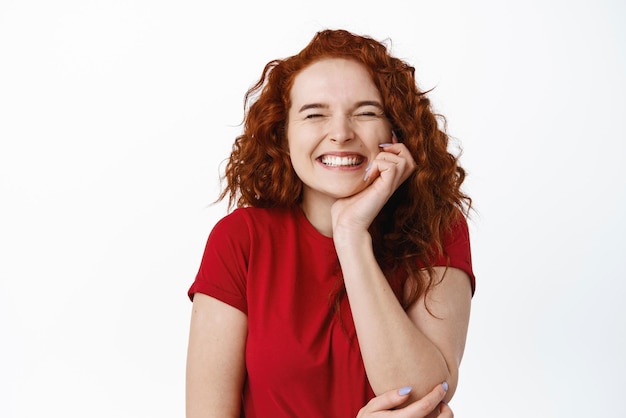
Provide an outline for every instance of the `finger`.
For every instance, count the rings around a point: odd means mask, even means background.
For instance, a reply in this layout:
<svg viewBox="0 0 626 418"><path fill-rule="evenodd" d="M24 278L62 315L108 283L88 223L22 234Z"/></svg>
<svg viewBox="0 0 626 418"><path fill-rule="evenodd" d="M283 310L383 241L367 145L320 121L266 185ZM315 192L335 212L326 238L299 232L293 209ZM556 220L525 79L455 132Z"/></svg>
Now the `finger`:
<svg viewBox="0 0 626 418"><path fill-rule="evenodd" d="M408 398L411 391L411 387L404 387L398 390L391 390L380 395L370 400L367 405L363 409L369 412L373 412L386 411L398 406L405 402Z"/></svg>
<svg viewBox="0 0 626 418"><path fill-rule="evenodd" d="M377 156L394 155L403 158L409 161L414 161L414 160L410 152L403 143L388 143L386 144L378 144L381 151Z"/></svg>
<svg viewBox="0 0 626 418"><path fill-rule="evenodd" d="M441 402L440 407L440 412L437 418L453 418L454 416L452 409L446 404L443 402Z"/></svg>
<svg viewBox="0 0 626 418"><path fill-rule="evenodd" d="M380 161L381 160L393 162L397 164L401 163L405 160L400 154L391 152L381 152L376 156L374 160L376 161L376 160Z"/></svg>
<svg viewBox="0 0 626 418"><path fill-rule="evenodd" d="M368 180L374 181L378 177L379 177L381 173L397 167L396 163L386 160L377 158L366 168L366 172L365 174L364 181L370 181Z"/></svg>
<svg viewBox="0 0 626 418"><path fill-rule="evenodd" d="M397 142L394 142L390 143L386 143L380 144L378 145L381 151L398 154L404 149L407 149L404 145Z"/></svg>
<svg viewBox="0 0 626 418"><path fill-rule="evenodd" d="M373 161L381 161L379 160L390 161L399 164L403 163L405 161L413 161L413 159L409 152L406 149L403 144L392 144L381 148L382 151L376 155Z"/></svg>
<svg viewBox="0 0 626 418"><path fill-rule="evenodd" d="M442 401L445 396L448 386L446 382L442 384L438 385L429 393L417 401L406 407L405 410L410 411L412 417L426 417L430 413L435 410ZM449 415L445 415L442 417L449 417Z"/></svg>
<svg viewBox="0 0 626 418"><path fill-rule="evenodd" d="M393 167L394 164L398 171L398 172L402 174L403 180L411 173L416 169L416 165L412 157L408 153L403 155L393 153L389 152L380 152L373 161L374 163L373 165L379 164L378 171L380 172L384 171L388 167ZM385 163L393 165L384 165Z"/></svg>

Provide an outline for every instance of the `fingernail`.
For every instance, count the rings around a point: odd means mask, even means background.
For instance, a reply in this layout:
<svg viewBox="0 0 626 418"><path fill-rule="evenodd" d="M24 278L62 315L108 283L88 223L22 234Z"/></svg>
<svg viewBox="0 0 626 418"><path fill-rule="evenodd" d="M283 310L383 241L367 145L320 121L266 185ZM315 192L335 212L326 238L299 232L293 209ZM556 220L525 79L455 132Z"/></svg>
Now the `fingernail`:
<svg viewBox="0 0 626 418"><path fill-rule="evenodd" d="M380 146L378 147L385 148L393 145L393 143L383 143L378 145Z"/></svg>
<svg viewBox="0 0 626 418"><path fill-rule="evenodd" d="M448 383L444 381L442 384L442 386L445 392L446 391L448 390Z"/></svg>
<svg viewBox="0 0 626 418"><path fill-rule="evenodd" d="M408 386L404 387L403 387L398 390L398 394L401 396L405 396L409 394L411 392L412 388Z"/></svg>
<svg viewBox="0 0 626 418"><path fill-rule="evenodd" d="M365 170L365 175L363 180L366 181L368 180L370 169L371 171L372 161L371 163L370 161Z"/></svg>
<svg viewBox="0 0 626 418"><path fill-rule="evenodd" d="M395 132L395 131L392 130L392 142L399 142L397 138L397 136Z"/></svg>

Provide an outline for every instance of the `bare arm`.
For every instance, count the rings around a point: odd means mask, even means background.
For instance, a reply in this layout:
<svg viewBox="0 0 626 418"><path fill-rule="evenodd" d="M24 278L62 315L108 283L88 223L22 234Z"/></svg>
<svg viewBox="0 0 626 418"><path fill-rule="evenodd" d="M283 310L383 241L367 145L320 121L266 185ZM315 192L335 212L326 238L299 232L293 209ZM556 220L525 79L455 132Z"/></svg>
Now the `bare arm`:
<svg viewBox="0 0 626 418"><path fill-rule="evenodd" d="M458 369L464 350L470 311L471 291L470 279L460 270L451 268L443 275L445 268L435 268L435 283L443 277L442 281L432 289L426 302L423 297L417 301L405 312L375 260L371 247L371 241L362 237L338 250L347 292L368 377L376 395L405 385L414 387L410 400L416 400L428 393L434 386L444 381L448 382L449 388L445 401L449 400L455 392L458 376ZM434 316L426 310L425 301L430 309Z"/></svg>
<svg viewBox="0 0 626 418"><path fill-rule="evenodd" d="M237 309L207 295L196 293L194 296L187 357L186 386L186 418L228 417L239 418L240 414L242 389L245 376L245 348L247 332L247 316Z"/></svg>
<svg viewBox="0 0 626 418"><path fill-rule="evenodd" d="M453 268L436 267L434 280L437 284L427 296L419 299L408 309L409 318L423 334L436 348L443 358L449 377L445 379L450 384L445 401L450 401L457 387L459 369L465 348L466 339L470 315L472 290L470 278L464 271Z"/></svg>

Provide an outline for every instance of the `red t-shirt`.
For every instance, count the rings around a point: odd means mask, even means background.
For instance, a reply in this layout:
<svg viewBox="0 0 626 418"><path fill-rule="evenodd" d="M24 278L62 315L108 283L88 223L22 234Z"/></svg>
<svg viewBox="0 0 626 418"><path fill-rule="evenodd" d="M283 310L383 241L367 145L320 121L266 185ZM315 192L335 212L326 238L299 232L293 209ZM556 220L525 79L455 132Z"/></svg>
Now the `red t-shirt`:
<svg viewBox="0 0 626 418"><path fill-rule="evenodd" d="M247 418L316 417L355 418L358 412L374 395L367 378L347 297L341 298L340 320L333 309L329 296L340 284L340 267L332 239L321 234L309 223L301 209L297 206L290 209L243 208L235 210L217 223L209 236L198 274L188 293L190 298L197 292L209 295L244 312L248 318L248 334L246 348L246 363L247 375L243 390L242 416ZM444 244L451 266L467 271L474 285L467 225L463 220ZM442 256L434 265L446 265L446 259ZM397 296L401 294L401 285L393 285Z"/></svg>

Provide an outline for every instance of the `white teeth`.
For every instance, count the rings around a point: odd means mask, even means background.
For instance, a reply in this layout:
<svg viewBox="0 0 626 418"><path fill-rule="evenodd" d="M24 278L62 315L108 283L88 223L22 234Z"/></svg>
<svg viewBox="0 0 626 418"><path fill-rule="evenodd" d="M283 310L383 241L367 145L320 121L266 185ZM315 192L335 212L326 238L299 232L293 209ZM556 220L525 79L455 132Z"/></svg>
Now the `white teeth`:
<svg viewBox="0 0 626 418"><path fill-rule="evenodd" d="M328 166L354 166L359 164L362 162L361 158L353 156L349 157L344 157L329 155L324 155L321 159L322 163Z"/></svg>

